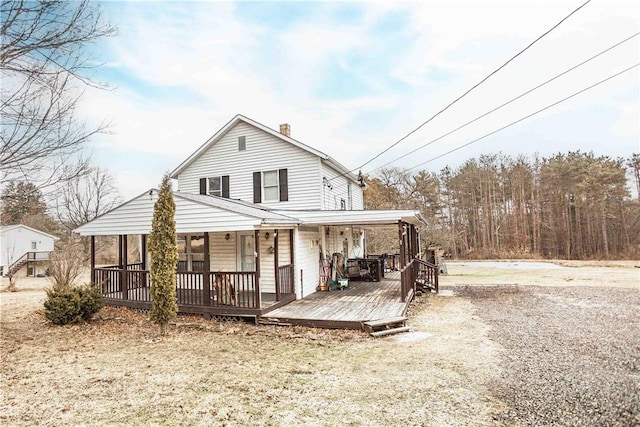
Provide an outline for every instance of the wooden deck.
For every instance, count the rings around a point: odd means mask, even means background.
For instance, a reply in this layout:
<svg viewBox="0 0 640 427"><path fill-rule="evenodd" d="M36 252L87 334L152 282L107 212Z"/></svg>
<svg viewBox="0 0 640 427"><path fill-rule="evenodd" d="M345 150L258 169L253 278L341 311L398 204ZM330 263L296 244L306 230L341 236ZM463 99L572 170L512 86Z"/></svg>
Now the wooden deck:
<svg viewBox="0 0 640 427"><path fill-rule="evenodd" d="M362 322L405 316L410 299L405 302L401 302L400 272L391 272L380 282L351 281L346 289L327 292L317 292L306 297L264 314L260 319L262 323L284 324L328 328L339 328L362 329Z"/></svg>

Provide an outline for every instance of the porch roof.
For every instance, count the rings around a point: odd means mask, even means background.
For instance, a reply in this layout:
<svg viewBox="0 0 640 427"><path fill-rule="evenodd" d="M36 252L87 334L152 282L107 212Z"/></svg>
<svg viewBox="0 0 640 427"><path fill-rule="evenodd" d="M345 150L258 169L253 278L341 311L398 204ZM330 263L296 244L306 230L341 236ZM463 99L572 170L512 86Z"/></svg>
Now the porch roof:
<svg viewBox="0 0 640 427"><path fill-rule="evenodd" d="M389 225L397 224L400 220L415 225L427 225L426 221L419 211L413 210L358 210L322 211L312 210L306 211L277 210L273 212L297 218L305 225Z"/></svg>
<svg viewBox="0 0 640 427"><path fill-rule="evenodd" d="M174 192L176 232L181 233L236 231L253 230L262 226L274 226L291 227L301 222L300 220L240 201L211 196ZM146 234L151 232L154 205L158 198L158 193L157 189L151 189L74 230L82 236L97 235Z"/></svg>
<svg viewBox="0 0 640 427"><path fill-rule="evenodd" d="M274 210L258 207L254 204L238 200L204 195L174 192L176 232L181 234L209 232L247 231L267 227L289 228L298 225L358 225L365 226L392 225L400 221L418 225L427 224L419 211L407 210L309 211ZM82 236L97 235L147 234L151 232L153 209L158 197L158 190L151 189L74 230Z"/></svg>

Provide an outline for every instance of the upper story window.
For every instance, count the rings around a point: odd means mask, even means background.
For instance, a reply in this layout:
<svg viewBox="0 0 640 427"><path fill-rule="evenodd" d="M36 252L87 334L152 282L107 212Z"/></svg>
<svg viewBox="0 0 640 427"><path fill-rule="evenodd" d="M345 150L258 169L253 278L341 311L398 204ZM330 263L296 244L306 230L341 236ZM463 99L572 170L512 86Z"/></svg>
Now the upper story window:
<svg viewBox="0 0 640 427"><path fill-rule="evenodd" d="M254 203L288 201L288 169L279 169L253 173L253 181Z"/></svg>
<svg viewBox="0 0 640 427"><path fill-rule="evenodd" d="M222 197L222 179L221 175L216 177L212 177L208 178L208 185L207 194L214 196Z"/></svg>
<svg viewBox="0 0 640 427"><path fill-rule="evenodd" d="M263 201L268 202L279 201L279 192L278 173L277 169L272 171L267 171L263 172Z"/></svg>
<svg viewBox="0 0 640 427"><path fill-rule="evenodd" d="M238 138L238 151L246 151L246 136L241 136L239 137Z"/></svg>
<svg viewBox="0 0 640 427"><path fill-rule="evenodd" d="M37 243L36 241L32 241L31 244L31 249L33 250L37 250Z"/></svg>
<svg viewBox="0 0 640 427"><path fill-rule="evenodd" d="M204 195L208 195L228 198L230 197L229 190L229 175L224 175L222 176L217 176L205 178L200 178L200 189L199 193Z"/></svg>
<svg viewBox="0 0 640 427"><path fill-rule="evenodd" d="M347 202L347 206L348 210L353 210L353 204L352 187L351 182L348 182L347 185L347 198L348 196Z"/></svg>

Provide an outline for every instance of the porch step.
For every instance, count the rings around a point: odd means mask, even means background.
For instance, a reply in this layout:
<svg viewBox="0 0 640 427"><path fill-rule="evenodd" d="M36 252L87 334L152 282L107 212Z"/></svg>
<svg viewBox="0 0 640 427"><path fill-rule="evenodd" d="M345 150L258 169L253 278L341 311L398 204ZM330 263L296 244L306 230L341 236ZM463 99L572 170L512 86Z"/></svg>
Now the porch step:
<svg viewBox="0 0 640 427"><path fill-rule="evenodd" d="M389 318L363 322L362 324L363 330L372 336L376 337L388 335L396 333L405 332L410 328L404 325L408 317L400 316L398 317Z"/></svg>
<svg viewBox="0 0 640 427"><path fill-rule="evenodd" d="M283 322L276 318L268 318L260 317L257 323L262 325L283 326L291 326L291 323Z"/></svg>
<svg viewBox="0 0 640 427"><path fill-rule="evenodd" d="M371 332L370 335L374 337L379 337L391 335L404 332L408 332L411 328L408 326L401 326L403 327L399 327L391 329L387 329L374 332Z"/></svg>

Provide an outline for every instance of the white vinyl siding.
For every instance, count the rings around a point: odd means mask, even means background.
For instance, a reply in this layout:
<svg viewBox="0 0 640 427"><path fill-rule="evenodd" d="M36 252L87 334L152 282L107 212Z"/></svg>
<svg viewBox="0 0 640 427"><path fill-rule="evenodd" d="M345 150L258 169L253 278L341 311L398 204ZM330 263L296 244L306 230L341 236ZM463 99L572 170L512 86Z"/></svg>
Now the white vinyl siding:
<svg viewBox="0 0 640 427"><path fill-rule="evenodd" d="M274 244L273 230L260 230L259 234L260 256L261 261L260 266L260 286L261 292L271 293L275 293L274 259L274 254L269 252L269 248L272 248ZM266 233L269 233L269 239L265 238Z"/></svg>
<svg viewBox="0 0 640 427"><path fill-rule="evenodd" d="M300 283L300 271L302 271L302 298L316 291L319 281L319 248L318 244L320 237L317 227L310 228L305 227L297 233L298 236L295 249L296 259L296 283ZM296 292L300 298L298 288Z"/></svg>
<svg viewBox="0 0 640 427"><path fill-rule="evenodd" d="M236 232L219 232L215 233L210 233L210 269L214 272L232 272L237 271L236 264ZM225 238L228 233L229 237L229 241Z"/></svg>
<svg viewBox="0 0 640 427"><path fill-rule="evenodd" d="M359 210L363 209L363 203L362 188L354 182L348 179L326 163L322 162L322 178L327 178L322 187L322 210L341 210L343 199L347 210ZM347 201L351 199L351 207L348 206ZM351 190L351 197L349 197L349 187Z"/></svg>
<svg viewBox="0 0 640 427"><path fill-rule="evenodd" d="M363 257L364 253L362 242L363 242L362 237L363 230L358 227L329 226L324 229L328 229L328 235L325 236L325 241L327 248L326 253L330 255L337 252L342 253L344 249L344 242L347 241L348 247L348 253L344 255L346 259L353 258L359 258Z"/></svg>
<svg viewBox="0 0 640 427"><path fill-rule="evenodd" d="M275 293L275 266L274 264L275 252L271 252L275 250L275 230L263 229L259 231L260 240L259 238L261 263L260 272L261 270L260 286L262 292ZM279 229L278 252L278 265L281 266L290 264L289 234L289 230L283 229ZM266 238L266 233L269 233L269 239Z"/></svg>
<svg viewBox="0 0 640 427"><path fill-rule="evenodd" d="M199 179L203 177L226 175L230 175L230 198L253 202L253 172L266 171L288 169L288 202L264 202L260 205L281 209L318 209L320 205L319 180L320 182L320 158L315 155L278 138L244 122L239 122L215 143L204 152L178 176L178 187L180 191L197 194L199 190ZM246 137L246 151L238 151L238 139L241 135Z"/></svg>

